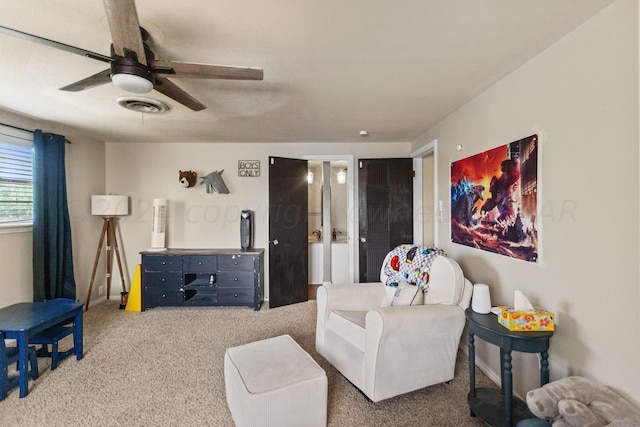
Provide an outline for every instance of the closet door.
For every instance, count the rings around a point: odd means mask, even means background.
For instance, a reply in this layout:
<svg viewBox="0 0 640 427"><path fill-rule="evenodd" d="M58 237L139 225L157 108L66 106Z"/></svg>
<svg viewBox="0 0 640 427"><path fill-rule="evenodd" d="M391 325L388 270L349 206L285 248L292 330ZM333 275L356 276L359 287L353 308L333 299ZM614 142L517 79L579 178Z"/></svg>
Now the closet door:
<svg viewBox="0 0 640 427"><path fill-rule="evenodd" d="M359 282L378 282L382 263L387 253L397 245L413 243L413 171L411 158L398 158L394 159L360 159L359 164L358 177L359 191Z"/></svg>
<svg viewBox="0 0 640 427"><path fill-rule="evenodd" d="M269 307L272 308L308 300L308 201L307 160L270 157L269 172Z"/></svg>

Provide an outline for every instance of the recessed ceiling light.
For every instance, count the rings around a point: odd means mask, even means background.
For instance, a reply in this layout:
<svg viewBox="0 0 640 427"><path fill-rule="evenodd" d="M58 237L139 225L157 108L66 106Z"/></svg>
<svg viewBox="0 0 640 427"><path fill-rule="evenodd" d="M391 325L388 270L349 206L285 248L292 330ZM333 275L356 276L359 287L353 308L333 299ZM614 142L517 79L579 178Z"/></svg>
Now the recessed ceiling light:
<svg viewBox="0 0 640 427"><path fill-rule="evenodd" d="M364 137L365 137L369 136L369 132L365 130L361 130L359 133L359 136Z"/></svg>
<svg viewBox="0 0 640 427"><path fill-rule="evenodd" d="M170 106L163 102L153 99L149 98L135 97L121 97L117 99L117 103L121 106L127 109L138 112L150 114L157 114L166 112L170 110Z"/></svg>

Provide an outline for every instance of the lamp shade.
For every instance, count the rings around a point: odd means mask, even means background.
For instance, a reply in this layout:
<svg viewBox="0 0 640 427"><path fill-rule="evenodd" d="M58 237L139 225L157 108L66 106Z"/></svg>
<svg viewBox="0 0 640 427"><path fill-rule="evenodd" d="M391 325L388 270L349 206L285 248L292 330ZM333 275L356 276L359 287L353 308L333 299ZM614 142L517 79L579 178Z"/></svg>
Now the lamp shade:
<svg viewBox="0 0 640 427"><path fill-rule="evenodd" d="M475 284L473 288L472 301L472 310L477 313L482 314L488 314L491 310L491 302L489 289L488 285L484 284Z"/></svg>
<svg viewBox="0 0 640 427"><path fill-rule="evenodd" d="M98 216L113 216L128 215L129 211L128 200L128 196L116 195L91 195L91 214Z"/></svg>

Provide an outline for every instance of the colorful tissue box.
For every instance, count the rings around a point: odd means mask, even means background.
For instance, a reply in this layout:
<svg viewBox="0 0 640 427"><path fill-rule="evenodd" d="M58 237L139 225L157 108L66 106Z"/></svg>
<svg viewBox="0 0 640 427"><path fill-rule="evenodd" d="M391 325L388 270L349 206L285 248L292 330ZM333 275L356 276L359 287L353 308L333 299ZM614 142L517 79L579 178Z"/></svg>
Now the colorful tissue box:
<svg viewBox="0 0 640 427"><path fill-rule="evenodd" d="M535 311L517 311L510 307L499 306L498 322L511 331L554 331L554 315L551 313L535 307Z"/></svg>

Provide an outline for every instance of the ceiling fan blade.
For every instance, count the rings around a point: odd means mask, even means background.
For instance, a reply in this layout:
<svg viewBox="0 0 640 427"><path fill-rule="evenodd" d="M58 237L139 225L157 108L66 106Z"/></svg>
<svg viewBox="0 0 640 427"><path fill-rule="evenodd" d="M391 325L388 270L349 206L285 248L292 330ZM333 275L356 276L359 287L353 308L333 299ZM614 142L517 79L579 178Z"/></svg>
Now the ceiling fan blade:
<svg viewBox="0 0 640 427"><path fill-rule="evenodd" d="M80 91L111 82L110 74L112 70L108 69L71 84L64 87L60 88L60 90L75 92Z"/></svg>
<svg viewBox="0 0 640 427"><path fill-rule="evenodd" d="M240 67L193 63L175 61L157 60L152 61L152 68L155 73L164 74L171 74L179 78L223 79L248 80L263 80L263 69L259 68Z"/></svg>
<svg viewBox="0 0 640 427"><path fill-rule="evenodd" d="M206 108L206 106L202 104L183 90L167 79L162 77L156 76L154 88L158 91L178 102L195 111L200 111Z"/></svg>
<svg viewBox="0 0 640 427"><path fill-rule="evenodd" d="M0 33L3 33L47 46L55 48L105 62L111 62L111 57L69 45L44 38L6 27L0 25Z"/></svg>
<svg viewBox="0 0 640 427"><path fill-rule="evenodd" d="M135 4L133 0L104 0L104 5L111 34L114 53L119 56L126 57L125 49L136 53L138 62L144 65L147 65L146 57L141 32Z"/></svg>

